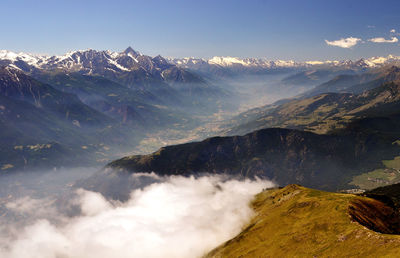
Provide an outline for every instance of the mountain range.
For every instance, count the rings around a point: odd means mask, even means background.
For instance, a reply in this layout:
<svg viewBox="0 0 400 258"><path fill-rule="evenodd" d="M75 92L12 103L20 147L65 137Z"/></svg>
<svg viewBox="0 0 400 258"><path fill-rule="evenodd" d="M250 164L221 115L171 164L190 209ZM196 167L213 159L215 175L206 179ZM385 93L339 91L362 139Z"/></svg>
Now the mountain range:
<svg viewBox="0 0 400 258"><path fill-rule="evenodd" d="M201 77L177 66L169 63L167 60L160 56L152 57L143 55L129 47L124 51L119 53L110 51L98 51L94 50L76 51L70 52L62 56L40 56L22 53L18 54L8 51L0 51L0 65L9 65L20 69L31 76L45 81L47 76L57 74L78 74L88 76L99 76L137 91L145 91L141 94L153 95L152 98L158 97L157 104L175 105L175 107L182 107L185 102L185 97L189 97L204 104L201 100L205 97L216 96L220 97L227 94L214 85L210 85ZM190 98L189 104L193 104ZM142 101L147 102L148 98ZM209 104L215 102L206 102Z"/></svg>
<svg viewBox="0 0 400 258"><path fill-rule="evenodd" d="M400 136L400 118L398 110L400 103L399 79L400 71L397 66L388 66L377 70L368 71L361 75L353 75L352 83L348 83L348 76L341 76L316 88L327 87L327 92L310 97L306 94L297 98L280 102L243 113L226 124L225 134L234 136L209 138L203 141L165 147L149 155L128 156L109 164L109 168L124 172L154 172L162 174L180 174L187 175L200 172L225 173L247 177L264 177L274 180L280 185L294 183L330 190L347 189L359 184L352 179L368 173L368 180L374 180L368 172L383 168L382 161L395 159L399 154L398 140ZM383 182L397 182L398 176L386 181L386 171ZM329 93L334 90L338 92Z"/></svg>
<svg viewBox="0 0 400 258"><path fill-rule="evenodd" d="M91 163L102 162L142 144L143 139L169 132L183 136L204 127L204 123L214 122L221 112L236 112L241 104L252 100L247 94L252 91L263 96L275 91L301 93L296 96L250 110L228 119L213 130L213 134L228 135L233 137L208 139L202 142L163 148L151 155L129 157L113 162L110 166L132 171L186 174L197 172L228 173L244 176L262 176L273 179L282 184L297 183L329 189L347 188L354 177L380 167L382 160L396 158L398 145L391 145L397 135L390 127L397 128L398 80L400 74L396 57L362 59L357 61L298 62L288 61L268 61L264 59L216 57L209 60L188 58L176 59L146 56L130 48L120 52L88 50L71 52L62 56L42 56L4 51L0 51L1 77L1 112L2 140L5 152L1 167L7 170L40 164L55 165L64 153L73 160L78 157ZM325 142L329 148L320 147L318 142ZM269 80L276 80L275 84L264 86ZM364 163L355 162L361 158L369 161ZM54 158L46 158L54 150ZM264 129L272 127L288 129ZM254 77L258 83L253 86Z"/></svg>
<svg viewBox="0 0 400 258"><path fill-rule="evenodd" d="M0 58L2 61L12 63L17 66L29 66L41 69L57 68L71 70L84 70L88 73L95 73L101 66L103 69L112 70L116 72L137 70L140 67L146 70L155 70L162 71L175 65L187 68L194 68L201 65L214 65L226 67L237 66L266 68L289 67L317 67L321 66L352 67L363 67L367 68L378 67L388 63L399 61L400 57L392 55L385 57L380 57L362 58L356 61L348 60L307 61L301 62L290 60L269 60L265 58L243 58L224 56L215 56L209 59L189 57L181 58L164 58L160 55L153 57L144 55L130 47L121 52L115 52L110 50L100 51L90 49L86 50L82 50L72 51L64 55L54 56L31 54L22 52L18 53L6 50L0 50ZM90 61L96 59L96 62Z"/></svg>
<svg viewBox="0 0 400 258"><path fill-rule="evenodd" d="M379 57L363 58L355 61L349 60L338 60L316 61L309 61L299 62L291 60L269 60L265 58L245 58L216 56L212 58L208 59L188 57L184 58L168 58L169 62L178 66L181 67L203 72L210 71L214 69L224 69L242 70L250 72L267 72L270 70L274 70L294 68L299 69L308 69L312 68L317 69L329 68L356 69L364 69L380 67L386 64L397 62L400 60L398 56L389 55L386 57Z"/></svg>
<svg viewBox="0 0 400 258"><path fill-rule="evenodd" d="M168 63L165 59L159 56L153 58L137 53L131 47L120 53L92 50L71 52L63 56L46 57L0 51L0 70L1 124L4 154L1 159L0 167L9 170L45 164L55 166L62 157L60 149L56 150L58 158L45 158L54 148L36 148L34 153L30 146L58 146L70 156L79 157L79 162L72 162L67 158L58 165L80 164L85 160L104 162L113 153L128 151L149 133L165 130L187 130L203 122L195 117L211 114L225 108L223 99L232 97L231 93L208 82L198 75ZM46 149L46 155L37 154Z"/></svg>
<svg viewBox="0 0 400 258"><path fill-rule="evenodd" d="M396 66L389 66L371 70L361 74L345 75L339 75L328 81L317 86L294 98L279 101L273 104L260 107L242 113L228 121L222 128L226 128L225 134L232 135L248 133L256 129L272 127L279 127L306 130L318 133L325 133L338 128L342 128L350 121L369 115L386 107L395 110L394 106L398 101L398 97L399 93L397 89L400 77L400 69Z"/></svg>
<svg viewBox="0 0 400 258"><path fill-rule="evenodd" d="M39 55L26 53L17 53L5 50L0 50L0 64L4 65L11 64L25 71L32 71L36 69L45 70L50 70L59 69L70 72L78 72L86 75L101 74L110 79L118 79L131 86L138 83L144 85L153 82L158 82L162 81L167 82L201 82L201 77L191 76L187 69L198 72L209 72L214 70L218 71L222 74L231 72L250 72L267 73L271 71L282 69L323 69L329 68L352 69L366 69L380 67L390 63L399 63L400 57L392 55L385 57L379 57L363 58L355 61L347 60L307 61L301 62L290 60L269 60L265 58L242 58L225 56L215 56L209 59L188 57L182 58L165 58L160 55L153 57L142 54L129 47L121 52L116 52L108 50L100 51L90 49L84 50L72 51L64 55L56 56Z"/></svg>

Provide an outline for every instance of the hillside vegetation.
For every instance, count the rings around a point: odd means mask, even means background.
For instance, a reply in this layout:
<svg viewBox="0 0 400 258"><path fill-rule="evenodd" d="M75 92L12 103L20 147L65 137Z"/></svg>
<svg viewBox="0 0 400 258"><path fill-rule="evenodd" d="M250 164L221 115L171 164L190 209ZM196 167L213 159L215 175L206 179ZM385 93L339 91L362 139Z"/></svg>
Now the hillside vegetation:
<svg viewBox="0 0 400 258"><path fill-rule="evenodd" d="M240 234L210 252L206 257L396 257L400 251L400 235L382 234L369 229L354 221L356 216L371 219L371 224L380 227L380 229L389 228L387 216L394 214L376 213L375 208L391 210L391 208L376 200L349 194L330 193L311 189L295 185L290 185L284 188L268 190L259 193L251 204L256 214Z"/></svg>

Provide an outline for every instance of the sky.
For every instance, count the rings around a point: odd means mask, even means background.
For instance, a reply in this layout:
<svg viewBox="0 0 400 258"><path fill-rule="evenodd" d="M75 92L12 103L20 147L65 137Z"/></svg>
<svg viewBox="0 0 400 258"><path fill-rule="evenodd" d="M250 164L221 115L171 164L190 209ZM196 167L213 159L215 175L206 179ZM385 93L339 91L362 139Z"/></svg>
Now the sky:
<svg viewBox="0 0 400 258"><path fill-rule="evenodd" d="M130 46L144 54L154 56L159 54L169 57L189 57L209 58L215 56L262 57L273 60L277 59L303 61L310 60L357 59L363 57L400 55L400 45L398 41L400 29L400 1L384 0L377 1L365 0L340 1L302 0L262 0L131 0L96 1L92 0L2 0L0 20L0 48L12 51L52 55L57 55L80 49L90 49L121 51Z"/></svg>

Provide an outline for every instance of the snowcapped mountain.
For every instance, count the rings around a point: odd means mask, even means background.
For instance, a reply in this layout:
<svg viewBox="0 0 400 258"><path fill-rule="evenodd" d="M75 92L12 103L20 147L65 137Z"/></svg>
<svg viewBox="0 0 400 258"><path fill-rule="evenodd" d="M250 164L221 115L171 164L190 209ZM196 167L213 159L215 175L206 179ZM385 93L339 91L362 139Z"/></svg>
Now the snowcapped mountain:
<svg viewBox="0 0 400 258"><path fill-rule="evenodd" d="M272 61L264 58L252 58L222 57L216 56L210 59L192 58L165 58L159 55L155 57L144 55L129 47L121 52L115 52L108 50L103 51L91 50L93 49L73 51L61 56L52 56L38 55L23 53L16 53L5 50L0 50L0 65L10 65L29 73L40 71L50 71L75 72L85 75L99 75L129 86L168 82L176 83L183 82L187 83L188 79L195 80L190 82L202 83L201 78L189 73L186 69L190 69L202 73L210 73L222 75L231 75L240 72L253 73L251 72L261 73L278 70L292 69L327 68L335 67L353 69L365 69L383 66L389 63L400 61L400 57L391 55L384 57L375 57L353 61L351 60L335 61L314 61L298 62L291 60L276 60Z"/></svg>
<svg viewBox="0 0 400 258"><path fill-rule="evenodd" d="M349 60L345 60L339 61L335 60L319 61L312 61L298 62L291 60L277 60L273 61L262 58L243 58L243 59L235 57L222 57L216 56L210 59L201 59L188 57L186 58L170 58L167 60L171 63L184 68L194 69L206 66L217 66L227 68L239 67L248 68L262 68L266 69L281 68L302 68L323 66L334 67L364 68L369 68L378 67L393 62L400 61L400 57L397 56L390 55L386 57L373 57L366 59L363 58L355 61Z"/></svg>
<svg viewBox="0 0 400 258"><path fill-rule="evenodd" d="M30 54L22 53L17 53L5 50L0 50L0 59L2 63L7 62L7 61L11 63L20 62L24 62L29 65L36 66L40 63L41 63L47 58L46 56L42 56Z"/></svg>
<svg viewBox="0 0 400 258"><path fill-rule="evenodd" d="M84 73L94 73L100 69L104 70L121 71L131 71L136 69L143 68L146 70L159 70L162 68L168 68L173 66L160 56L154 58L141 54L129 47L126 50L120 53L107 50L108 51L99 51L90 49L84 50L73 51L61 56L41 56L23 53L16 53L5 50L0 50L0 61L3 63L10 63L22 69L20 66L27 65L32 67L30 68L47 69L60 69L68 71L80 71Z"/></svg>
<svg viewBox="0 0 400 258"><path fill-rule="evenodd" d="M217 100L229 96L226 92L217 86L205 80L200 76L183 68L170 63L160 55L153 57L141 54L130 47L121 52L89 50L70 52L61 56L42 56L6 51L0 51L0 68L4 67L16 70L46 84L51 85L63 91L75 94L87 104L100 111L111 110L107 115L124 112L122 108L126 107L131 110L127 113L143 113L143 117L151 117L158 121L167 121L163 117L157 118L158 113L168 113L164 110L160 110L159 106L182 110L184 105L187 108L195 108L200 112L211 106L217 108ZM94 84L97 89L93 90ZM136 115L134 121L138 120ZM129 117L123 120L128 121Z"/></svg>
<svg viewBox="0 0 400 258"><path fill-rule="evenodd" d="M211 65L223 67L253 67L264 68L287 67L301 67L305 64L296 62L292 60L286 61L281 60L271 61L261 58L245 58L243 59L235 57L222 57L216 56L210 59L186 58L169 58L168 61L173 64L183 67L188 68L193 68L197 66L207 65Z"/></svg>
<svg viewBox="0 0 400 258"><path fill-rule="evenodd" d="M98 75L130 87L136 87L140 88L150 85L159 85L165 83L187 83L189 78L195 83L201 83L202 81L199 77L191 76L189 72L169 62L161 56L151 57L140 53L129 47L122 52L104 51L91 50L93 49L73 51L61 56L44 56L22 53L16 53L4 50L0 51L0 66L10 66L21 69L22 71L33 74L38 72L55 71L67 73L72 72L76 72L83 75ZM175 77L170 76L175 74Z"/></svg>
<svg viewBox="0 0 400 258"><path fill-rule="evenodd" d="M213 64L223 66L227 66L240 65L248 67L260 67L264 68L285 67L290 67L301 66L301 64L291 60L287 61L278 60L276 61L269 61L265 59L259 58L248 58L242 59L234 57L218 57L216 56L207 61L209 64Z"/></svg>

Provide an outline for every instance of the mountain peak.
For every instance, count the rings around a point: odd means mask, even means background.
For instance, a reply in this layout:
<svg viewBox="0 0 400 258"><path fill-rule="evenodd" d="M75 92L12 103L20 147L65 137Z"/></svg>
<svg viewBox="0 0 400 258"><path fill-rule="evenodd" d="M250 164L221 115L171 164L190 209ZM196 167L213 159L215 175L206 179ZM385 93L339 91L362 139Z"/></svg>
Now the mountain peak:
<svg viewBox="0 0 400 258"><path fill-rule="evenodd" d="M389 67L386 72L385 75L387 81L398 81L400 78L400 68L397 66L393 65Z"/></svg>
<svg viewBox="0 0 400 258"><path fill-rule="evenodd" d="M158 55L154 57L153 60L162 61L160 62L168 63L166 59L160 55Z"/></svg>
<svg viewBox="0 0 400 258"><path fill-rule="evenodd" d="M127 49L125 49L122 53L126 55L131 54L135 57L140 55L140 54L139 52L134 50L133 48L129 46Z"/></svg>
<svg viewBox="0 0 400 258"><path fill-rule="evenodd" d="M214 56L213 58L209 60L209 63L224 66L230 66L236 64L247 66L248 64L241 59L239 58L227 56L227 57Z"/></svg>

